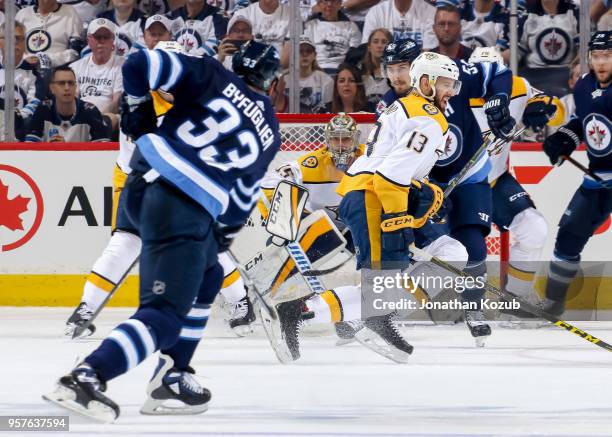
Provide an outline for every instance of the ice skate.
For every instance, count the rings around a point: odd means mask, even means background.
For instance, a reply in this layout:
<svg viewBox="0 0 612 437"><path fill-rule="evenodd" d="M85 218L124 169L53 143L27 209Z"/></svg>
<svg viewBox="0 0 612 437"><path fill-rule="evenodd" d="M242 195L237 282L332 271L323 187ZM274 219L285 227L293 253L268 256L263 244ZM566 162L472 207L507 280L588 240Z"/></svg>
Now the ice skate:
<svg viewBox="0 0 612 437"><path fill-rule="evenodd" d="M370 317L365 320L363 329L359 329L355 334L355 338L358 342L379 354L397 363L404 363L408 362L409 357L413 350L413 346L406 341L399 332L394 324L393 319L396 314L392 313L381 316L374 316Z"/></svg>
<svg viewBox="0 0 612 437"><path fill-rule="evenodd" d="M476 310L465 310L464 314L466 323L470 332L474 338L476 343L476 347L484 347L485 345L486 338L491 335L491 329L489 325L485 322L484 312L480 309Z"/></svg>
<svg viewBox="0 0 612 437"><path fill-rule="evenodd" d="M542 311L546 312L556 317L560 317L565 311L565 301L558 301L547 298L544 298L539 304Z"/></svg>
<svg viewBox="0 0 612 437"><path fill-rule="evenodd" d="M41 396L47 401L95 420L108 423L113 422L119 417L120 410L117 404L103 394L106 389L105 383L100 381L95 371L87 363L82 363L74 369L71 373L60 378L54 391Z"/></svg>
<svg viewBox="0 0 612 437"><path fill-rule="evenodd" d="M210 391L200 385L192 375L196 372L192 368L180 370L173 367L174 363L171 357L161 354L159 363L147 388L147 399L140 410L141 414L154 415L165 415L198 414L206 411L211 397Z"/></svg>
<svg viewBox="0 0 612 437"><path fill-rule="evenodd" d="M260 313L262 317L262 323L269 340L280 362L287 364L295 361L300 358L299 344L299 332L303 321L313 316L308 310L305 304L306 297L277 304L274 310L276 314L270 314L263 305L260 305Z"/></svg>
<svg viewBox="0 0 612 437"><path fill-rule="evenodd" d="M73 338L74 332L76 328L82 326L91 319L94 311L86 302L81 302L77 308L74 311L66 323L64 334L66 337ZM86 330L77 337L82 338L87 337L93 334L96 329L94 325L90 324Z"/></svg>
<svg viewBox="0 0 612 437"><path fill-rule="evenodd" d="M538 329L545 323L535 315L530 312L526 311L521 308L517 309L509 309L503 308L498 312L500 313L498 319L500 327L514 329ZM539 300L534 292L533 296L526 296L522 297L523 300L537 307ZM508 292L510 294L514 296L512 293Z"/></svg>
<svg viewBox="0 0 612 437"><path fill-rule="evenodd" d="M336 346L342 346L351 343L355 341L355 334L357 330L362 328L363 324L359 319L355 321L346 321L335 323L334 328L335 326L336 335L338 336L338 340L336 342Z"/></svg>
<svg viewBox="0 0 612 437"><path fill-rule="evenodd" d="M246 296L234 303L228 322L230 327L237 336L243 337L253 333L253 328L252 324L255 320L255 314L253 310L253 306L247 294Z"/></svg>

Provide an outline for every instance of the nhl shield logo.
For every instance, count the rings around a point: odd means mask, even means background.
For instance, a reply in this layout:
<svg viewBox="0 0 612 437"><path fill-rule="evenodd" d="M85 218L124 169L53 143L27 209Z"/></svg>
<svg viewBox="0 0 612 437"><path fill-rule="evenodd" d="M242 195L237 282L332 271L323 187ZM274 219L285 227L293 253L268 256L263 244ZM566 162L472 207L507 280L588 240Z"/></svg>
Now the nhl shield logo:
<svg viewBox="0 0 612 437"><path fill-rule="evenodd" d="M608 118L601 114L589 114L584 120L584 132L589 151L593 155L599 157L605 156L612 152L611 140L612 136L611 129L612 124Z"/></svg>
<svg viewBox="0 0 612 437"><path fill-rule="evenodd" d="M155 280L152 287L152 292L157 295L160 295L165 293L166 284L163 281Z"/></svg>
<svg viewBox="0 0 612 437"><path fill-rule="evenodd" d="M536 41L536 50L542 61L548 64L555 64L564 59L570 51L571 45L569 36L563 29L557 28L551 28L543 31L538 37Z"/></svg>
<svg viewBox="0 0 612 437"><path fill-rule="evenodd" d="M28 52L33 53L43 52L47 50L51 45L52 38L50 34L46 31L42 29L34 29L27 33L26 40L26 44Z"/></svg>

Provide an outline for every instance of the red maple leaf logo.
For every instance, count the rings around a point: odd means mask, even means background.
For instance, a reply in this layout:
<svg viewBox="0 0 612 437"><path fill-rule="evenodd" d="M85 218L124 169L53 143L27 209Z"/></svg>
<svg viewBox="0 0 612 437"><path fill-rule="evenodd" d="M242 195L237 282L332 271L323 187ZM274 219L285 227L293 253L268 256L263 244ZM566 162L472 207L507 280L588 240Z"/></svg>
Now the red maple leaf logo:
<svg viewBox="0 0 612 437"><path fill-rule="evenodd" d="M561 41L557 40L556 36L554 33L551 38L547 41L544 44L545 47L553 57L557 55L559 50L562 46L562 45Z"/></svg>
<svg viewBox="0 0 612 437"><path fill-rule="evenodd" d="M0 226L4 226L13 231L18 230L23 230L23 224L20 215L28 210L28 204L31 199L29 198L25 198L20 195L12 199L8 199L8 187L3 184L2 180L0 180Z"/></svg>

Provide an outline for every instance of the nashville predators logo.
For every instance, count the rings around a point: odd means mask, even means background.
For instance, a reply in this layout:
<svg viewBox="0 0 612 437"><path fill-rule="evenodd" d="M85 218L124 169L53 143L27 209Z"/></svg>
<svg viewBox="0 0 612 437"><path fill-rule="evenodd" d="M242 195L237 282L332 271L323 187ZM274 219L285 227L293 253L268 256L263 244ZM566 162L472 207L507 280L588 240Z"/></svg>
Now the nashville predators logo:
<svg viewBox="0 0 612 437"><path fill-rule="evenodd" d="M302 166L309 168L315 168L318 166L318 162L317 158L313 156L309 156L302 162Z"/></svg>
<svg viewBox="0 0 612 437"><path fill-rule="evenodd" d="M51 35L47 31L40 29L35 29L27 33L26 40L26 44L28 52L33 53L43 52L47 50L51 45Z"/></svg>
<svg viewBox="0 0 612 437"><path fill-rule="evenodd" d="M423 109L427 114L432 115L436 115L439 111L433 104L427 103L423 105Z"/></svg>

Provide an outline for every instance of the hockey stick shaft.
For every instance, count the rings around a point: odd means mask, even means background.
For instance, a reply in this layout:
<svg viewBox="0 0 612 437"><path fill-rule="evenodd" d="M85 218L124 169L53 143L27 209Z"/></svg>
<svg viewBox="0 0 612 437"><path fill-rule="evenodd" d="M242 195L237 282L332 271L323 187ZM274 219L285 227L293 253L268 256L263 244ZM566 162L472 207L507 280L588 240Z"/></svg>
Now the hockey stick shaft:
<svg viewBox="0 0 612 437"><path fill-rule="evenodd" d="M603 182L602 178L595 174L589 169L571 157L569 156L562 156L563 159L569 162L586 174L598 182Z"/></svg>
<svg viewBox="0 0 612 437"><path fill-rule="evenodd" d="M516 296L485 282L484 284L486 290L506 300L514 300L520 303L522 309L538 317L549 321L560 328L564 329L582 338L587 341L608 351L612 352L612 346L600 339L564 321L549 313L544 311L540 308L527 302ZM433 256L419 248L411 246L410 250L415 254L427 261L429 261L438 266L450 272L462 277L471 277L466 272L440 259Z"/></svg>
<svg viewBox="0 0 612 437"><path fill-rule="evenodd" d="M107 295L100 305L92 315L90 319L80 326L76 326L72 336L72 339L79 337L82 333L86 331L116 292L123 282L129 273L137 263L140 257L136 257L129 267L123 274L119 280Z"/></svg>

